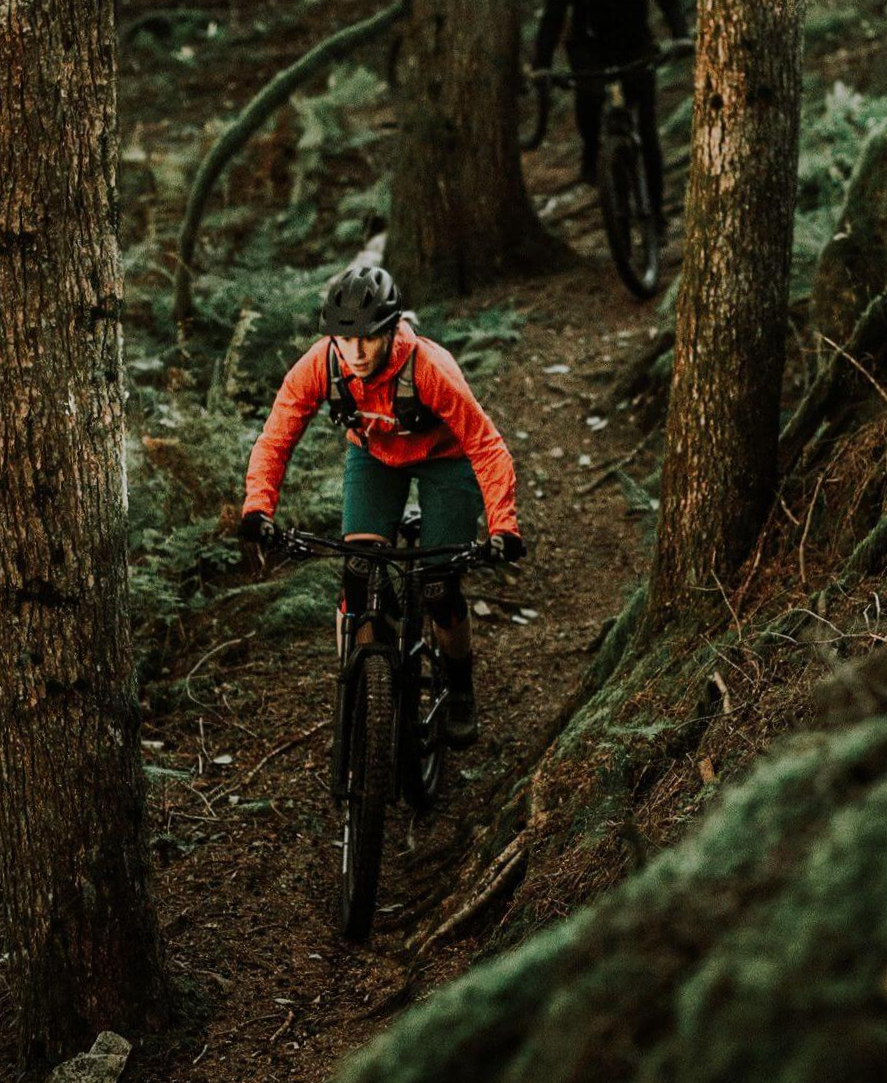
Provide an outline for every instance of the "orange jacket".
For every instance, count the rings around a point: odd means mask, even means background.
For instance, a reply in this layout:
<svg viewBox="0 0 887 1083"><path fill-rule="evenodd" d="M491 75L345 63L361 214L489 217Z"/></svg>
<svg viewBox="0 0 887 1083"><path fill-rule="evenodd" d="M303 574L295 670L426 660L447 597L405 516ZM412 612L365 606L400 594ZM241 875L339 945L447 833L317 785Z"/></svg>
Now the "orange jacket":
<svg viewBox="0 0 887 1083"><path fill-rule="evenodd" d="M418 335L403 319L398 326L388 360L368 380L353 379L348 386L362 415L360 431L368 451L382 462L397 467L435 458L456 458L468 456L483 495L489 531L519 533L515 502L515 477L512 460L501 435L478 403L455 360L444 348ZM315 344L288 372L250 457L246 482L247 497L242 512L261 511L272 516L278 503L281 485L290 456L310 421L327 399L327 356L330 340L327 336ZM392 412L397 372L406 364L413 348L417 347L414 375L419 398L443 423L424 433L401 433ZM359 445L361 436L349 429L346 438ZM351 371L343 360L340 367L345 376Z"/></svg>

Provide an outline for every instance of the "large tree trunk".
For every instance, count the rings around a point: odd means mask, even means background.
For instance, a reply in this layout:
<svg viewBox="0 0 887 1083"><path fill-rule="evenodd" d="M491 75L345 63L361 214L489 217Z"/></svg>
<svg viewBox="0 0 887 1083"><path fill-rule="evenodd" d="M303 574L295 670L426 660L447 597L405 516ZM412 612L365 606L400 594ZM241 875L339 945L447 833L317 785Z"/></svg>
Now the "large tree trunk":
<svg viewBox="0 0 887 1083"><path fill-rule="evenodd" d="M718 584L727 585L755 541L774 494L798 147L802 0L700 0L693 153L687 208L686 258L678 304L676 352L668 420L661 517L651 589L648 628L659 627L672 617L703 617L714 603L722 606Z"/></svg>
<svg viewBox="0 0 887 1083"><path fill-rule="evenodd" d="M0 28L0 298L0 433L0 899L5 947L10 953L22 1055L27 1062L56 1059L109 1027L129 1033L156 1017L165 997L158 929L149 897L138 713L128 628L121 310L122 281L116 234L115 30L113 0L47 0L6 5Z"/></svg>
<svg viewBox="0 0 887 1083"><path fill-rule="evenodd" d="M397 102L401 134L394 166L393 202L387 262L406 290L411 304L434 295L464 293L502 272L510 256L537 257L546 245L544 234L532 210L523 183L518 142L515 87L518 76L518 8L514 5L485 0L413 0L411 13L404 25L403 85Z"/></svg>

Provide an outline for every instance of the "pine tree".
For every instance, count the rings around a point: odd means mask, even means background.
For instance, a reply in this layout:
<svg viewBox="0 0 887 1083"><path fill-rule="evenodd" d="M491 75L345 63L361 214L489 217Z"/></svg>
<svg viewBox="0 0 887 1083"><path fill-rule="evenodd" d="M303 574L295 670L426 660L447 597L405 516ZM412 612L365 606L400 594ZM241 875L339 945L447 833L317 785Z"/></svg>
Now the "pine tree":
<svg viewBox="0 0 887 1083"><path fill-rule="evenodd" d="M778 0L767 4L741 0L700 0L695 92L693 154L687 206L686 255L678 303L677 334L662 483L662 507L648 613L648 628L654 630L673 618L706 616L713 605L722 606L721 594L755 542L774 497L781 385L784 365L791 244L797 172L801 76L801 0Z"/></svg>
<svg viewBox="0 0 887 1083"><path fill-rule="evenodd" d="M127 515L123 433L124 405L121 325L122 278L116 233L116 33L113 0L6 4L0 26L0 388L0 764L0 904L4 949L9 952L22 1059L29 1064L51 1061L89 1044L104 1027L132 1033L163 1013L166 992L157 922L149 897L138 710L130 647L126 558Z"/></svg>
<svg viewBox="0 0 887 1083"><path fill-rule="evenodd" d="M517 132L516 97L519 18L518 6L485 0L414 0L404 27L402 86L398 101L400 138L394 165L388 263L414 303L436 294L465 293L507 269L509 259L537 260L560 249L545 236L532 210L523 183Z"/></svg>

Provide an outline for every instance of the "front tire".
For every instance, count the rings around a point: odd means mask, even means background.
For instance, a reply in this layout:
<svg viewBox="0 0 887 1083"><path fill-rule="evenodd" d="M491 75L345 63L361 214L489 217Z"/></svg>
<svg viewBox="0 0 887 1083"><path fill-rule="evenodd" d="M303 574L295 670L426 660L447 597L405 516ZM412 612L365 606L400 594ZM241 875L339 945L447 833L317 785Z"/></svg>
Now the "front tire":
<svg viewBox="0 0 887 1083"><path fill-rule="evenodd" d="M658 286L660 246L656 223L651 209L645 167L640 149L632 135L622 134L602 139L598 167L598 186L606 235L617 271L628 289L640 299L648 299L655 294Z"/></svg>
<svg viewBox="0 0 887 1083"><path fill-rule="evenodd" d="M342 931L346 937L359 941L367 938L373 922L381 864L386 808L392 788L392 743L394 716L391 667L387 658L379 654L366 656L356 678L357 684L353 703L348 766L348 783L345 804L342 870Z"/></svg>
<svg viewBox="0 0 887 1083"><path fill-rule="evenodd" d="M519 94L518 105L519 142L521 151L530 152L537 150L544 140L547 131L551 100L550 83L546 80L527 80L522 83Z"/></svg>

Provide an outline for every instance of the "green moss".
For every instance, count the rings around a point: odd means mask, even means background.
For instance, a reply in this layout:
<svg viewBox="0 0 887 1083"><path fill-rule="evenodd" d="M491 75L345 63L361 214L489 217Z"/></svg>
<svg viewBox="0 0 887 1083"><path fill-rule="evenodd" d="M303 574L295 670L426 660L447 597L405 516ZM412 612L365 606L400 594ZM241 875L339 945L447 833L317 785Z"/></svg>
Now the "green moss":
<svg viewBox="0 0 887 1083"><path fill-rule="evenodd" d="M660 857L595 906L435 994L344 1067L338 1083L435 1083L439 1080L528 1082L591 1079L679 1080L694 1083L733 1080L794 1083L881 1079L887 1051L887 1008L883 987L887 958L887 719L876 719L840 735L796 737L760 766L743 786L728 790L695 836Z"/></svg>

